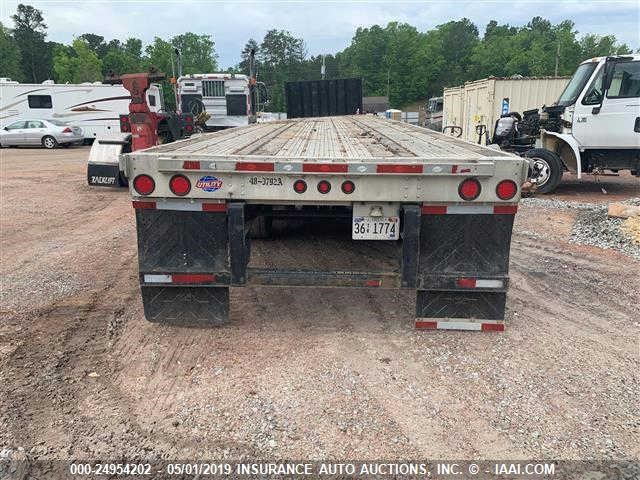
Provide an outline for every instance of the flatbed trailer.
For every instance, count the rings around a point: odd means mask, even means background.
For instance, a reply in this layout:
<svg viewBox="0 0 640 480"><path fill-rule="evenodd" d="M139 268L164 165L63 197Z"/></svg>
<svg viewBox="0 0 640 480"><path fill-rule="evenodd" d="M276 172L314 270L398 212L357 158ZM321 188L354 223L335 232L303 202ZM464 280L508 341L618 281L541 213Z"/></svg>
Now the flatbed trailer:
<svg viewBox="0 0 640 480"><path fill-rule="evenodd" d="M140 284L146 319L154 322L221 325L228 321L230 286L254 285L323 287L404 288L417 290L415 327L503 331L512 225L528 169L527 159L470 143L423 128L368 115L296 119L241 127L122 155L121 169L129 179L137 223ZM257 268L249 266L252 224L260 226L261 234L267 234L271 218L296 218L321 216L328 221L349 217L353 241L393 242L398 248L398 266L390 271L327 270L297 268Z"/></svg>

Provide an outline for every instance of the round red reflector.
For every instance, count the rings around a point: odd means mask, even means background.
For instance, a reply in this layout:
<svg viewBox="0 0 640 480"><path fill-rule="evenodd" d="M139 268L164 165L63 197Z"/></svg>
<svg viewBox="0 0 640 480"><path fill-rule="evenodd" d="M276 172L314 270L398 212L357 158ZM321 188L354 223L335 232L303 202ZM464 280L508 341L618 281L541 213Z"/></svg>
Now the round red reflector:
<svg viewBox="0 0 640 480"><path fill-rule="evenodd" d="M480 183L477 179L473 178L469 178L460 183L458 190L459 195L463 200L470 201L476 199L480 195L481 189Z"/></svg>
<svg viewBox="0 0 640 480"><path fill-rule="evenodd" d="M301 180L296 180L294 183L293 187L295 192L299 194L301 194L305 192L307 188L307 185L305 181Z"/></svg>
<svg viewBox="0 0 640 480"><path fill-rule="evenodd" d="M496 193L498 197L502 200L510 200L516 195L517 191L517 185L514 181L510 180L504 180L499 182L496 188Z"/></svg>
<svg viewBox="0 0 640 480"><path fill-rule="evenodd" d="M136 192L141 195L148 195L152 193L155 188L155 183L152 177L148 175L142 174L135 177L133 182L133 186Z"/></svg>
<svg viewBox="0 0 640 480"><path fill-rule="evenodd" d="M327 194L331 189L331 185L328 181L324 180L323 180L318 183L317 187L318 191L322 194Z"/></svg>
<svg viewBox="0 0 640 480"><path fill-rule="evenodd" d="M342 183L341 188L342 192L346 194L352 194L355 189L355 184L351 181L347 180Z"/></svg>
<svg viewBox="0 0 640 480"><path fill-rule="evenodd" d="M176 196L183 196L189 193L191 189L191 185L189 179L183 175L176 175L171 178L169 185L170 189Z"/></svg>

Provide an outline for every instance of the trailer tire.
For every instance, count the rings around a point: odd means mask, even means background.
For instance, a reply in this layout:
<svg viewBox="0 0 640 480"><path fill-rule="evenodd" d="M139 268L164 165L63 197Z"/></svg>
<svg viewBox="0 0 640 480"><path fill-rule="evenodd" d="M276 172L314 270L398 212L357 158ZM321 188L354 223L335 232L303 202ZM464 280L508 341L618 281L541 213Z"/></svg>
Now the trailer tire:
<svg viewBox="0 0 640 480"><path fill-rule="evenodd" d="M272 234L273 217L269 215L260 215L255 218L252 222L249 231L249 237L255 239L263 239L270 238Z"/></svg>
<svg viewBox="0 0 640 480"><path fill-rule="evenodd" d="M58 142L56 140L53 136L47 135L42 138L41 142L43 147L49 149L53 149L57 147L58 146Z"/></svg>
<svg viewBox="0 0 640 480"><path fill-rule="evenodd" d="M557 154L549 150L541 148L535 148L525 152L524 156L534 160L529 170L529 179L534 180L541 179L535 192L546 193L551 193L557 188L562 178L564 167L561 159Z"/></svg>
<svg viewBox="0 0 640 480"><path fill-rule="evenodd" d="M145 317L149 322L180 326L220 326L228 323L229 311L229 287L215 287L141 286L141 291Z"/></svg>

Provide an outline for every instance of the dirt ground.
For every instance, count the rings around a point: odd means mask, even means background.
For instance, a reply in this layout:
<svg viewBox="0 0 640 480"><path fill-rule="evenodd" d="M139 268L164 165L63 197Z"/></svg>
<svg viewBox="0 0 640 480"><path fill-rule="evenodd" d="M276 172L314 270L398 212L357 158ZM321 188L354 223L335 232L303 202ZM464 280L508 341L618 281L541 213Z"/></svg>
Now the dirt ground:
<svg viewBox="0 0 640 480"><path fill-rule="evenodd" d="M85 173L88 147L47 151L36 149L1 149L2 170L1 189L2 308L0 326L0 448L23 448L31 458L61 459L126 458L302 458L367 459L435 458L484 459L638 459L640 452L638 337L640 330L640 262L615 251L577 245L568 241L576 211L522 207L518 213L512 247L507 330L500 333L413 330L414 293L390 290L232 288L230 326L214 329L166 327L144 321L138 287L134 217L127 191L87 187ZM554 198L583 202L605 202L640 196L640 184L637 178L625 176L584 180L567 179ZM302 256L323 257L323 242L313 242ZM255 244L255 256L266 256L273 246L266 241Z"/></svg>

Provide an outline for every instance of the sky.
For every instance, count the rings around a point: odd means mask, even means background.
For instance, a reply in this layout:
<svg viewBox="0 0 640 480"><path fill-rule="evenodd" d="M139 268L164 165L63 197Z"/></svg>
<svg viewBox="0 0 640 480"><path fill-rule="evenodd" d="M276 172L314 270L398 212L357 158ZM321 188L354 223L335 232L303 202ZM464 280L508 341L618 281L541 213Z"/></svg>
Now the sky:
<svg viewBox="0 0 640 480"><path fill-rule="evenodd" d="M448 21L467 17L476 25L482 34L487 23L492 19L512 25L525 25L533 16L542 16L555 24L566 19L572 20L580 36L587 33L603 35L614 34L619 42L628 44L634 51L640 48L640 0L589 1L559 0L510 0L475 1L455 0L413 1L370 1L302 0L274 1L136 0L40 0L0 0L0 21L6 26L13 26L10 16L15 12L18 3L30 4L42 11L48 28L48 40L69 44L76 37L84 33L93 33L104 36L107 41L113 38L123 40L132 36L142 39L145 45L158 36L166 39L186 31L211 35L215 42L220 66L224 68L237 64L243 47L249 38L255 38L259 42L267 31L273 28L287 30L296 36L304 38L308 54L313 55L338 52L348 46L357 28L396 21L409 23L423 32Z"/></svg>

